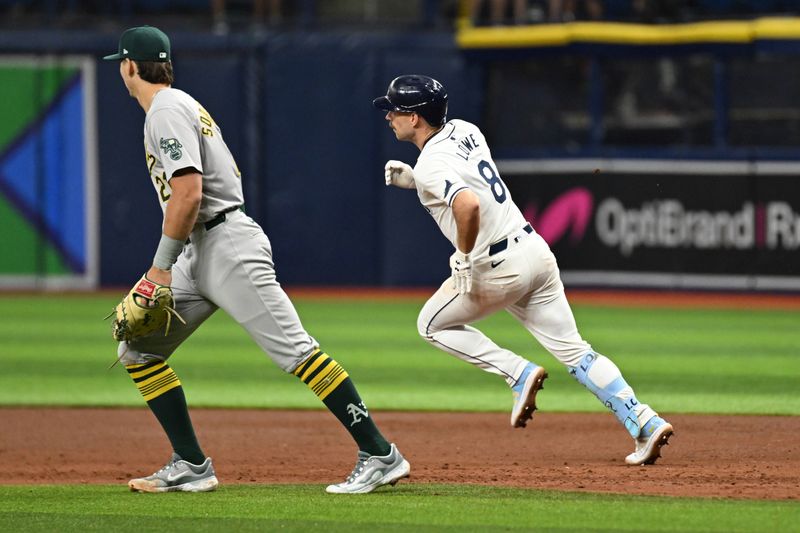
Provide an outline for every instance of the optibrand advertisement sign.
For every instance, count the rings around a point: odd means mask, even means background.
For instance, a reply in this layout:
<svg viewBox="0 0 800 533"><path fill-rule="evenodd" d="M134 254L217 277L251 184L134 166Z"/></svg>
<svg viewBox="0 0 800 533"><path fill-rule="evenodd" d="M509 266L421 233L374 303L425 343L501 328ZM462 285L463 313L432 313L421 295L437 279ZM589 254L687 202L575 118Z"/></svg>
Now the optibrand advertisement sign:
<svg viewBox="0 0 800 533"><path fill-rule="evenodd" d="M556 255L565 281L572 285L647 286L653 287L800 290L800 164L762 164L721 162L653 161L603 161L587 162L497 162L504 181L525 216L550 245Z"/></svg>

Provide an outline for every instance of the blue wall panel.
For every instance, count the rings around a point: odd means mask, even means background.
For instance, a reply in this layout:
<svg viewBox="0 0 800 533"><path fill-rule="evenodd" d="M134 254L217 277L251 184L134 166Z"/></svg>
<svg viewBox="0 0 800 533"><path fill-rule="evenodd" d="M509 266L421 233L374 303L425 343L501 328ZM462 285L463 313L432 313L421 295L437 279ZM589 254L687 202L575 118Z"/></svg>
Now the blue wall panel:
<svg viewBox="0 0 800 533"><path fill-rule="evenodd" d="M120 77L118 63L99 61L97 68L97 105L100 206L100 256L101 284L127 286L133 283L151 264L153 255L160 236L161 212L148 176L143 147L144 112L135 100L130 97Z"/></svg>
<svg viewBox="0 0 800 533"><path fill-rule="evenodd" d="M279 278L286 283L328 284L332 283L371 284L376 282L376 263L380 229L376 223L376 190L380 184L370 167L373 151L367 127L371 115L370 103L372 72L372 55L366 47L299 38L282 41L269 49L266 72L265 145L267 175L264 199L267 225L279 270Z"/></svg>
<svg viewBox="0 0 800 533"><path fill-rule="evenodd" d="M418 153L410 144L400 145L386 126L382 113L371 107L372 98L384 93L389 81L396 75L413 71L460 80L461 60L450 42L442 53L433 54L425 47L410 51L356 37L297 36L276 42L269 48L266 73L265 146L267 175L265 193L266 226L274 247L280 280L290 284L409 285L437 285L447 270L448 246L411 191L385 190L383 169L386 159L395 158L414 163Z"/></svg>

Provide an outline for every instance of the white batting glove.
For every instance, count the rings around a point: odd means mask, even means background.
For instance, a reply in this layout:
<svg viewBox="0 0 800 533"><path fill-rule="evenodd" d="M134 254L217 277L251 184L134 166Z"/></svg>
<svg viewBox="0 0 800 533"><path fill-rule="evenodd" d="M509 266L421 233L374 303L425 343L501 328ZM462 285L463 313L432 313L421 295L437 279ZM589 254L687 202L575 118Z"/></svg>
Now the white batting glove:
<svg viewBox="0 0 800 533"><path fill-rule="evenodd" d="M405 163L395 160L389 160L385 166L385 182L387 186L392 185L402 188L409 189L415 188L414 176L412 167Z"/></svg>
<svg viewBox="0 0 800 533"><path fill-rule="evenodd" d="M454 281L454 288L462 295L469 293L472 285L472 279L471 264L469 256L457 250L450 258L450 263L453 281Z"/></svg>

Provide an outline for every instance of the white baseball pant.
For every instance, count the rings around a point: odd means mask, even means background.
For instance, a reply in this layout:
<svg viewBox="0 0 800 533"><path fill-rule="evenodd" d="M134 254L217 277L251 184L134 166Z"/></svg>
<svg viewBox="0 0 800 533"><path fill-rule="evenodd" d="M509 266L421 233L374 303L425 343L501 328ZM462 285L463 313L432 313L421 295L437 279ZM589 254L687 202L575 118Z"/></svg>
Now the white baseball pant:
<svg viewBox="0 0 800 533"><path fill-rule="evenodd" d="M459 295L453 286L453 280L449 277L426 303L419 314L417 325L419 334L435 346L486 371L502 376L510 386L515 384L527 362L523 357L499 346L477 329L468 325L503 309L507 310L537 339L539 343L565 365L572 368L593 348L579 336L575 320L565 295L555 257L544 240L536 233L529 234L521 228L519 234L509 235L506 249L491 256L482 256L472 266L473 277L472 289L467 295Z"/></svg>

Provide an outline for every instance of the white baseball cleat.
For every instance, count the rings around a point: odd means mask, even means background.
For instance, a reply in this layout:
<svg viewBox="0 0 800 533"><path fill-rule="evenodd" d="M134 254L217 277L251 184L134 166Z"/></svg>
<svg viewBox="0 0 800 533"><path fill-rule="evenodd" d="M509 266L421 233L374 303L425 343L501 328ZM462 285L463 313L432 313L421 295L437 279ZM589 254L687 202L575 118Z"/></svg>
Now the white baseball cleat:
<svg viewBox="0 0 800 533"><path fill-rule="evenodd" d="M510 420L512 428L526 427L527 421L531 419L536 408L535 400L537 392L543 388L543 381L549 376L544 368L529 362L524 369L516 384L512 388L512 392L514 396L514 403Z"/></svg>
<svg viewBox="0 0 800 533"><path fill-rule="evenodd" d="M645 465L654 464L657 459L661 457L661 448L668 444L669 438L673 435L674 431L673 426L658 416L653 416L644 426L641 431L639 436L635 441L636 447L634 452L630 454L625 458L625 462L629 465Z"/></svg>
<svg viewBox="0 0 800 533"><path fill-rule="evenodd" d="M174 452L169 462L163 467L152 475L146 477L133 479L128 482L130 490L136 492L147 492L154 493L180 491L187 492L205 492L215 490L218 484L211 458L206 458L202 465L194 465L184 460Z"/></svg>
<svg viewBox="0 0 800 533"><path fill-rule="evenodd" d="M353 470L344 482L327 486L326 492L336 494L354 494L369 493L381 486L387 485L395 485L398 480L410 476L410 465L399 452L395 444L391 444L390 453L385 456L370 456L367 452L359 451L357 461Z"/></svg>

